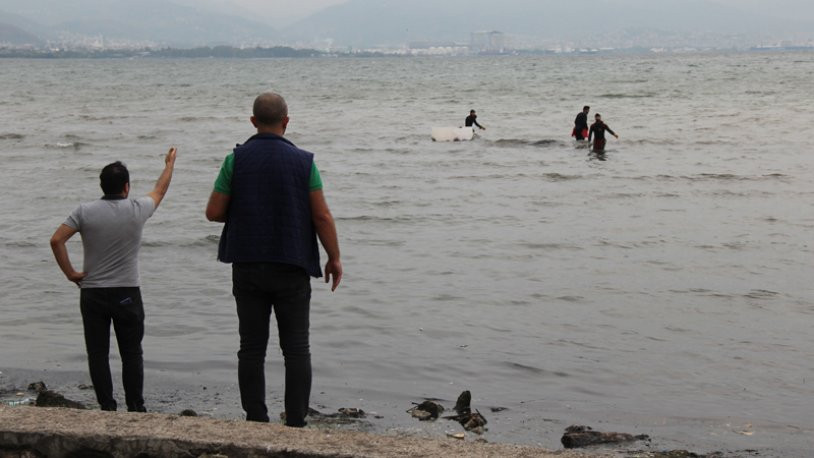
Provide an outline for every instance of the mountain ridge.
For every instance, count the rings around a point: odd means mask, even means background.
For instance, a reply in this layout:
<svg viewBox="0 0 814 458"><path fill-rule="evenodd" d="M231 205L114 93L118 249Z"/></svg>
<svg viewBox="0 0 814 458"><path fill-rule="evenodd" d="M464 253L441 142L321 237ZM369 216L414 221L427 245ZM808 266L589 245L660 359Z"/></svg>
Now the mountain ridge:
<svg viewBox="0 0 814 458"><path fill-rule="evenodd" d="M404 44L408 42L426 40L468 42L470 32L485 30L496 30L511 34L533 36L543 39L576 40L591 41L596 45L600 40L588 38L614 34L624 30L644 28L672 33L745 34L778 33L786 31L790 25L799 30L814 27L814 20L797 22L767 17L721 5L710 0L662 0L657 3L650 0L582 0L579 8L556 0L504 0L499 3L489 3L479 8L473 8L470 0L413 0L409 3L395 0L351 0L345 3L329 7L285 29L286 34L302 40L331 40L338 44L358 46Z"/></svg>
<svg viewBox="0 0 814 458"><path fill-rule="evenodd" d="M126 1L122 0L72 0L71 4L50 2L46 0L5 0L4 8L14 8L14 15L28 19L30 24L22 29L43 39L57 40L66 36L102 36L106 39L176 46L194 46L218 44L273 44L279 41L280 36L277 30L263 23L237 16L233 16L159 0ZM13 15L6 13L1 17Z"/></svg>

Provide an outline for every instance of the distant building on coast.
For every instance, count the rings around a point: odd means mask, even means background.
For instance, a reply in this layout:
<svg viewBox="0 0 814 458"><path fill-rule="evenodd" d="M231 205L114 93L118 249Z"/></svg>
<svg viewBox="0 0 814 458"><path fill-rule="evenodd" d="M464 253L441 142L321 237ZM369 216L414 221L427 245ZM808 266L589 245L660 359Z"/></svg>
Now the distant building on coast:
<svg viewBox="0 0 814 458"><path fill-rule="evenodd" d="M411 55L442 55L446 56L465 55L468 53L469 49L465 44L457 44L453 42L440 42L423 41L419 42L410 42L407 46L407 53Z"/></svg>
<svg viewBox="0 0 814 458"><path fill-rule="evenodd" d="M470 38L470 51L474 53L499 54L506 52L505 39L504 33L499 31L482 31L478 32L472 32Z"/></svg>

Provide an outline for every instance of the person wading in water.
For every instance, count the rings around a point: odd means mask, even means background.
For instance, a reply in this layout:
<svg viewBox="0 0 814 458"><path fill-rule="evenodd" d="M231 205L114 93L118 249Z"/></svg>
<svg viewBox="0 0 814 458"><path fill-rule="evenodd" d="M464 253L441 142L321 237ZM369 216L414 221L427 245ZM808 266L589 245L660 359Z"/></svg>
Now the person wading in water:
<svg viewBox="0 0 814 458"><path fill-rule="evenodd" d="M606 124L601 120L601 115L597 113L595 116L595 123L591 125L588 137L589 144L592 138L594 139L592 151L598 153L603 153L606 145L605 131L609 132L617 139L620 137Z"/></svg>
<svg viewBox="0 0 814 458"><path fill-rule="evenodd" d="M590 108L589 106L584 106L583 111L578 114L575 119L575 126L572 132L572 136L578 141L584 140L588 133L589 128L587 119Z"/></svg>
<svg viewBox="0 0 814 458"><path fill-rule="evenodd" d="M477 117L476 112L475 110L471 110L469 115L465 120L465 126L468 127L476 126L482 130L485 130L485 127L481 126L477 121Z"/></svg>

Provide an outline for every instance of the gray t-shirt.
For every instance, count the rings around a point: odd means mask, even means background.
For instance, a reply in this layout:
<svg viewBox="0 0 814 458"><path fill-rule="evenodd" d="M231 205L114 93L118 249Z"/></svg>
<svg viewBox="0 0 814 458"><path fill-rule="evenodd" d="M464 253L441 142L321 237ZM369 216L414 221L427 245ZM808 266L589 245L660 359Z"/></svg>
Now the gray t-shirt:
<svg viewBox="0 0 814 458"><path fill-rule="evenodd" d="M141 243L143 225L155 210L155 204L152 198L148 196L137 199L103 199L81 204L67 219L64 224L76 230L81 234L84 253L83 271L88 275L81 281L81 288L134 287L140 286L138 266L138 254Z"/></svg>

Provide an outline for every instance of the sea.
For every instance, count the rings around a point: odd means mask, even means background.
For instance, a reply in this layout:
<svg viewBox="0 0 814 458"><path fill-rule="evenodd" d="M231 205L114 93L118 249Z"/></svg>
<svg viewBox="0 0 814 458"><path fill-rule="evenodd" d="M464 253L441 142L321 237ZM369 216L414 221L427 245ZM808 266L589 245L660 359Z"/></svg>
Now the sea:
<svg viewBox="0 0 814 458"><path fill-rule="evenodd" d="M429 398L451 409L461 391L471 390L473 406L488 420L485 440L558 449L563 430L571 425L650 436L650 440L600 449L646 451L681 449L725 456L814 456L814 160L810 130L814 124L814 52L713 52L677 54L389 58L0 60L0 251L0 387L10 390L38 380L74 399L95 405L87 369L77 289L58 269L47 241L78 203L100 198L98 175L103 165L121 159L130 169L133 197L151 192L170 145L179 151L170 193L144 229L140 268L146 314L145 395L150 411L177 413L186 407L217 418L242 419L237 382L238 333L230 266L215 260L222 224L207 222L203 212L224 156L254 133L249 120L253 98L263 91L277 91L287 99L291 119L286 137L314 155L339 234L345 276L336 292L314 278L311 308L312 407L327 414L345 406L365 410L367 419L341 428L432 437L463 431L454 420L417 421L406 410ZM574 116L587 104L616 132L603 156L593 155L570 138ZM283 367L274 324L267 359L268 403L273 416L282 411ZM485 128L473 142L432 142L432 127L459 127L472 108ZM77 235L68 244L74 266L82 266L81 239ZM123 401L115 342L111 357L118 398Z"/></svg>

